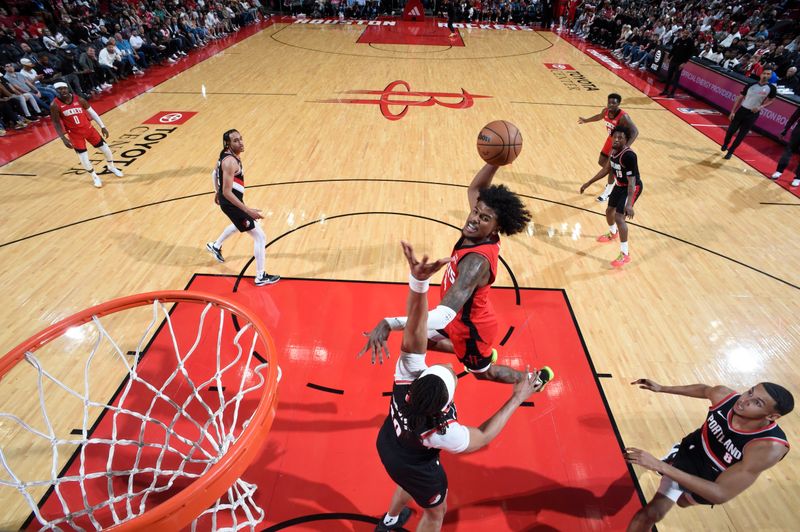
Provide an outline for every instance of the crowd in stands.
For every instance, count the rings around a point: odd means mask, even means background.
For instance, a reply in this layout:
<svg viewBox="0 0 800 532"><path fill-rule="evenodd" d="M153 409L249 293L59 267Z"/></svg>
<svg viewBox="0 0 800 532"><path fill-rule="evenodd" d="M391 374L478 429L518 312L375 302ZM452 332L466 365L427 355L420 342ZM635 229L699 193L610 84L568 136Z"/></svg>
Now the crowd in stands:
<svg viewBox="0 0 800 532"><path fill-rule="evenodd" d="M452 22L469 23L486 23L532 25L536 23L549 26L553 10L553 0L516 0L512 1L498 0L423 0L422 4L428 13L437 15L441 18L446 18L445 2L450 1L454 3L455 18ZM401 15L405 0L283 0L283 9L287 14L296 15L302 14L311 18L332 18L373 20L379 16Z"/></svg>
<svg viewBox="0 0 800 532"><path fill-rule="evenodd" d="M795 3L787 1L768 2L748 0L588 0L580 3L574 13L569 30L578 36L612 50L614 55L632 67L644 70L653 62L656 50L660 48L668 51L684 32L691 38L695 47L693 56L713 65L757 80L766 67L773 68L772 83L800 95L800 78L797 71L800 66L800 12Z"/></svg>
<svg viewBox="0 0 800 532"><path fill-rule="evenodd" d="M173 64L194 48L198 49L268 15L261 0L39 0L15 3L30 10L0 8L0 60L5 70L0 78L0 135L5 134L5 127L20 129L49 115L49 105L56 94L51 85L59 81L69 84L75 94L89 99L132 75L140 75L153 64ZM691 55L710 64L756 79L767 65L774 69L773 82L796 94L800 93L800 14L791 1L765 2L753 0L568 0L561 12L561 22L574 34L609 49L629 66L644 70L654 61L658 49L670 50L679 39L689 37L694 44ZM540 25L548 27L553 14L553 0L453 0L456 22ZM404 3L399 0L271 0L272 6L287 14L335 18L372 19L382 15L399 15ZM428 13L445 13L445 0L423 0Z"/></svg>
<svg viewBox="0 0 800 532"><path fill-rule="evenodd" d="M59 2L40 0L36 2L20 2L18 7L7 9L0 7L0 61L4 68L0 81L0 136L6 134L6 128L21 129L50 116L50 104L56 96L53 83L66 82L75 94L88 100L131 76L140 75L154 64L168 65L177 62L191 51L237 31L242 26L260 21L267 14L259 0L113 0L107 3L96 0L63 0Z"/></svg>

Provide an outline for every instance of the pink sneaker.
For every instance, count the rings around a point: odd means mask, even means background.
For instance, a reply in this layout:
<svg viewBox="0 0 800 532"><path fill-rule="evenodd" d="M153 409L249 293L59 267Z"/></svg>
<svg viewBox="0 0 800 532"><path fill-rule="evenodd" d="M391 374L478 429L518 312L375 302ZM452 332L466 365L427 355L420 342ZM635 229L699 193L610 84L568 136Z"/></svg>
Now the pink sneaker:
<svg viewBox="0 0 800 532"><path fill-rule="evenodd" d="M619 234L620 233L613 233L609 232L605 234L604 234L597 238L597 242L606 243L611 242L617 239Z"/></svg>
<svg viewBox="0 0 800 532"><path fill-rule="evenodd" d="M623 266L623 265L632 261L629 254L625 254L621 252L616 259L610 263L612 267L618 268Z"/></svg>

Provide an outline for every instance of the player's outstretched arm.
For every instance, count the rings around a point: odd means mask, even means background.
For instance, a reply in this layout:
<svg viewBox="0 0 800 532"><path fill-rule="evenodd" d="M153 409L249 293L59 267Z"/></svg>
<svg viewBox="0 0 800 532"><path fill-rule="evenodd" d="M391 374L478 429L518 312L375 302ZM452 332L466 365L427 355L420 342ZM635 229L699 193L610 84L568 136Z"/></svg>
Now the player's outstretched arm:
<svg viewBox="0 0 800 532"><path fill-rule="evenodd" d="M635 448L627 448L625 452L625 459L629 462L664 475L679 483L684 488L701 496L713 504L721 504L734 498L754 483L760 473L778 463L788 451L787 447L779 442L769 441L756 441L748 446L741 461L735 464L720 474L715 481L709 481L682 471L656 458L645 451Z"/></svg>
<svg viewBox="0 0 800 532"><path fill-rule="evenodd" d="M478 201L481 190L482 190L491 186L493 178L499 167L486 163L478 172L473 179L468 188L468 197L470 208L474 208Z"/></svg>
<svg viewBox="0 0 800 532"><path fill-rule="evenodd" d="M696 398L705 398L715 404L736 391L732 389L724 386L712 386L704 384L697 384L678 386L665 386L657 383L650 379L641 378L631 382L631 385L638 385L640 388L658 393L665 393L686 396Z"/></svg>
<svg viewBox="0 0 800 532"><path fill-rule="evenodd" d="M427 339L428 305L427 295L430 277L451 261L450 257L440 259L433 262L428 262L428 256L424 255L420 261L415 257L413 247L408 242L401 242L404 254L409 264L410 271L409 286L409 292L407 300L407 321L404 329L401 350L407 353L424 353L427 348Z"/></svg>
<svg viewBox="0 0 800 532"><path fill-rule="evenodd" d="M474 452L484 447L497 437L517 408L534 393L542 388L542 383L538 378L538 370L527 368L527 377L514 384L512 394L506 403L493 415L478 427L468 427L470 441L465 453Z"/></svg>
<svg viewBox="0 0 800 532"><path fill-rule="evenodd" d="M384 358L390 358L387 342L391 330L405 330L409 327L410 313L408 316L396 317L382 319L371 331L362 333L368 338L366 344L357 355L357 359L369 351L373 365L377 359L381 365ZM423 262L418 261L413 254L413 249L409 244L402 242L403 250L409 263L412 277L415 272L426 280L434 273L450 262L451 258L440 259L432 263L427 263L427 256L423 258ZM423 334L425 338L425 345L418 351L403 349L407 352L425 352L427 343L427 308L426 306ZM411 327L420 327L420 322L416 321ZM409 293L409 306L413 294ZM427 305L427 295L425 299Z"/></svg>
<svg viewBox="0 0 800 532"><path fill-rule="evenodd" d="M580 191L581 194L590 186L595 182L599 180L608 176L611 172L610 159L604 163L604 165L599 172L588 181L581 186Z"/></svg>
<svg viewBox="0 0 800 532"><path fill-rule="evenodd" d="M578 122L578 124L582 124L597 121L603 118L603 116L607 108L603 108L600 113L592 116L588 118L579 117Z"/></svg>

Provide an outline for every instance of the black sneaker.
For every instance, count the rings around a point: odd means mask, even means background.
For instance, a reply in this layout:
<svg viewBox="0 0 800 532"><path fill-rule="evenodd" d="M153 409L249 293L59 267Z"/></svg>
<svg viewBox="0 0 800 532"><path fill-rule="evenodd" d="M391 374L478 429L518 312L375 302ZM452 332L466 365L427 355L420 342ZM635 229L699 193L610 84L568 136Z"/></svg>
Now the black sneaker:
<svg viewBox="0 0 800 532"><path fill-rule="evenodd" d="M276 275L271 275L263 271L261 275L256 277L254 282L256 286L262 286L276 283L280 280L280 276Z"/></svg>
<svg viewBox="0 0 800 532"><path fill-rule="evenodd" d="M397 530L401 528L407 522L411 515L411 511L408 507L404 507L398 517L398 521L394 524L389 526L385 525L383 520L387 514L381 517L375 529L375 532L382 532L386 531Z"/></svg>
<svg viewBox="0 0 800 532"><path fill-rule="evenodd" d="M207 243L206 248L209 252L213 254L217 261L223 264L225 260L221 252L221 249L214 246L214 243Z"/></svg>
<svg viewBox="0 0 800 532"><path fill-rule="evenodd" d="M732 158L733 153L729 151L723 156L723 160L724 159L728 160Z"/></svg>
<svg viewBox="0 0 800 532"><path fill-rule="evenodd" d="M720 151L723 151L724 152L728 150L728 146L726 145L722 145L720 149Z"/></svg>

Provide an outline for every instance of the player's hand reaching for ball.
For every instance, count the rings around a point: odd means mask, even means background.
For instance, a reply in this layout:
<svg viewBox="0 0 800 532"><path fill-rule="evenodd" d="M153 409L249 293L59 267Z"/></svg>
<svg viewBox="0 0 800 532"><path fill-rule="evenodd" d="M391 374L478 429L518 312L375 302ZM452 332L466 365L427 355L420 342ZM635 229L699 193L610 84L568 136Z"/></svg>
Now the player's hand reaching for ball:
<svg viewBox="0 0 800 532"><path fill-rule="evenodd" d="M109 137L109 131L107 130L108 129L104 127L100 129L104 139Z"/></svg>
<svg viewBox="0 0 800 532"><path fill-rule="evenodd" d="M66 137L62 137L61 139L66 148L71 149L73 149L73 146L70 141Z"/></svg>
<svg viewBox="0 0 800 532"><path fill-rule="evenodd" d="M629 447L625 449L624 457L627 462L639 465L647 469L658 472L663 462L647 452L636 448Z"/></svg>
<svg viewBox="0 0 800 532"><path fill-rule="evenodd" d="M583 124L587 122L583 117L579 117L578 122L578 124Z"/></svg>
<svg viewBox="0 0 800 532"><path fill-rule="evenodd" d="M371 363L374 364L377 358L382 365L384 356L388 359L390 358L387 343L388 338L391 331L389 325L385 320L381 320L370 332L364 332L363 335L367 337L367 342L363 349L357 354L357 359L367 352L371 353Z"/></svg>
<svg viewBox="0 0 800 532"><path fill-rule="evenodd" d="M526 400L534 393L538 392L544 384L538 378L539 371L535 368L531 369L528 365L526 368L525 377L521 380L515 383L513 387L513 396L520 404Z"/></svg>
<svg viewBox="0 0 800 532"><path fill-rule="evenodd" d="M447 264L453 261L451 257L442 258L430 263L427 255L423 256L421 261L416 258L411 244L401 241L401 245L410 267L410 272L415 279L420 280L425 280L429 278Z"/></svg>
<svg viewBox="0 0 800 532"><path fill-rule="evenodd" d="M580 188L580 193L583 194L588 187L589 187L590 183L586 182L588 183L584 183Z"/></svg>
<svg viewBox="0 0 800 532"><path fill-rule="evenodd" d="M633 385L638 385L642 389L648 390L652 391L656 393L661 392L663 388L663 386L650 379L639 379L630 383Z"/></svg>

